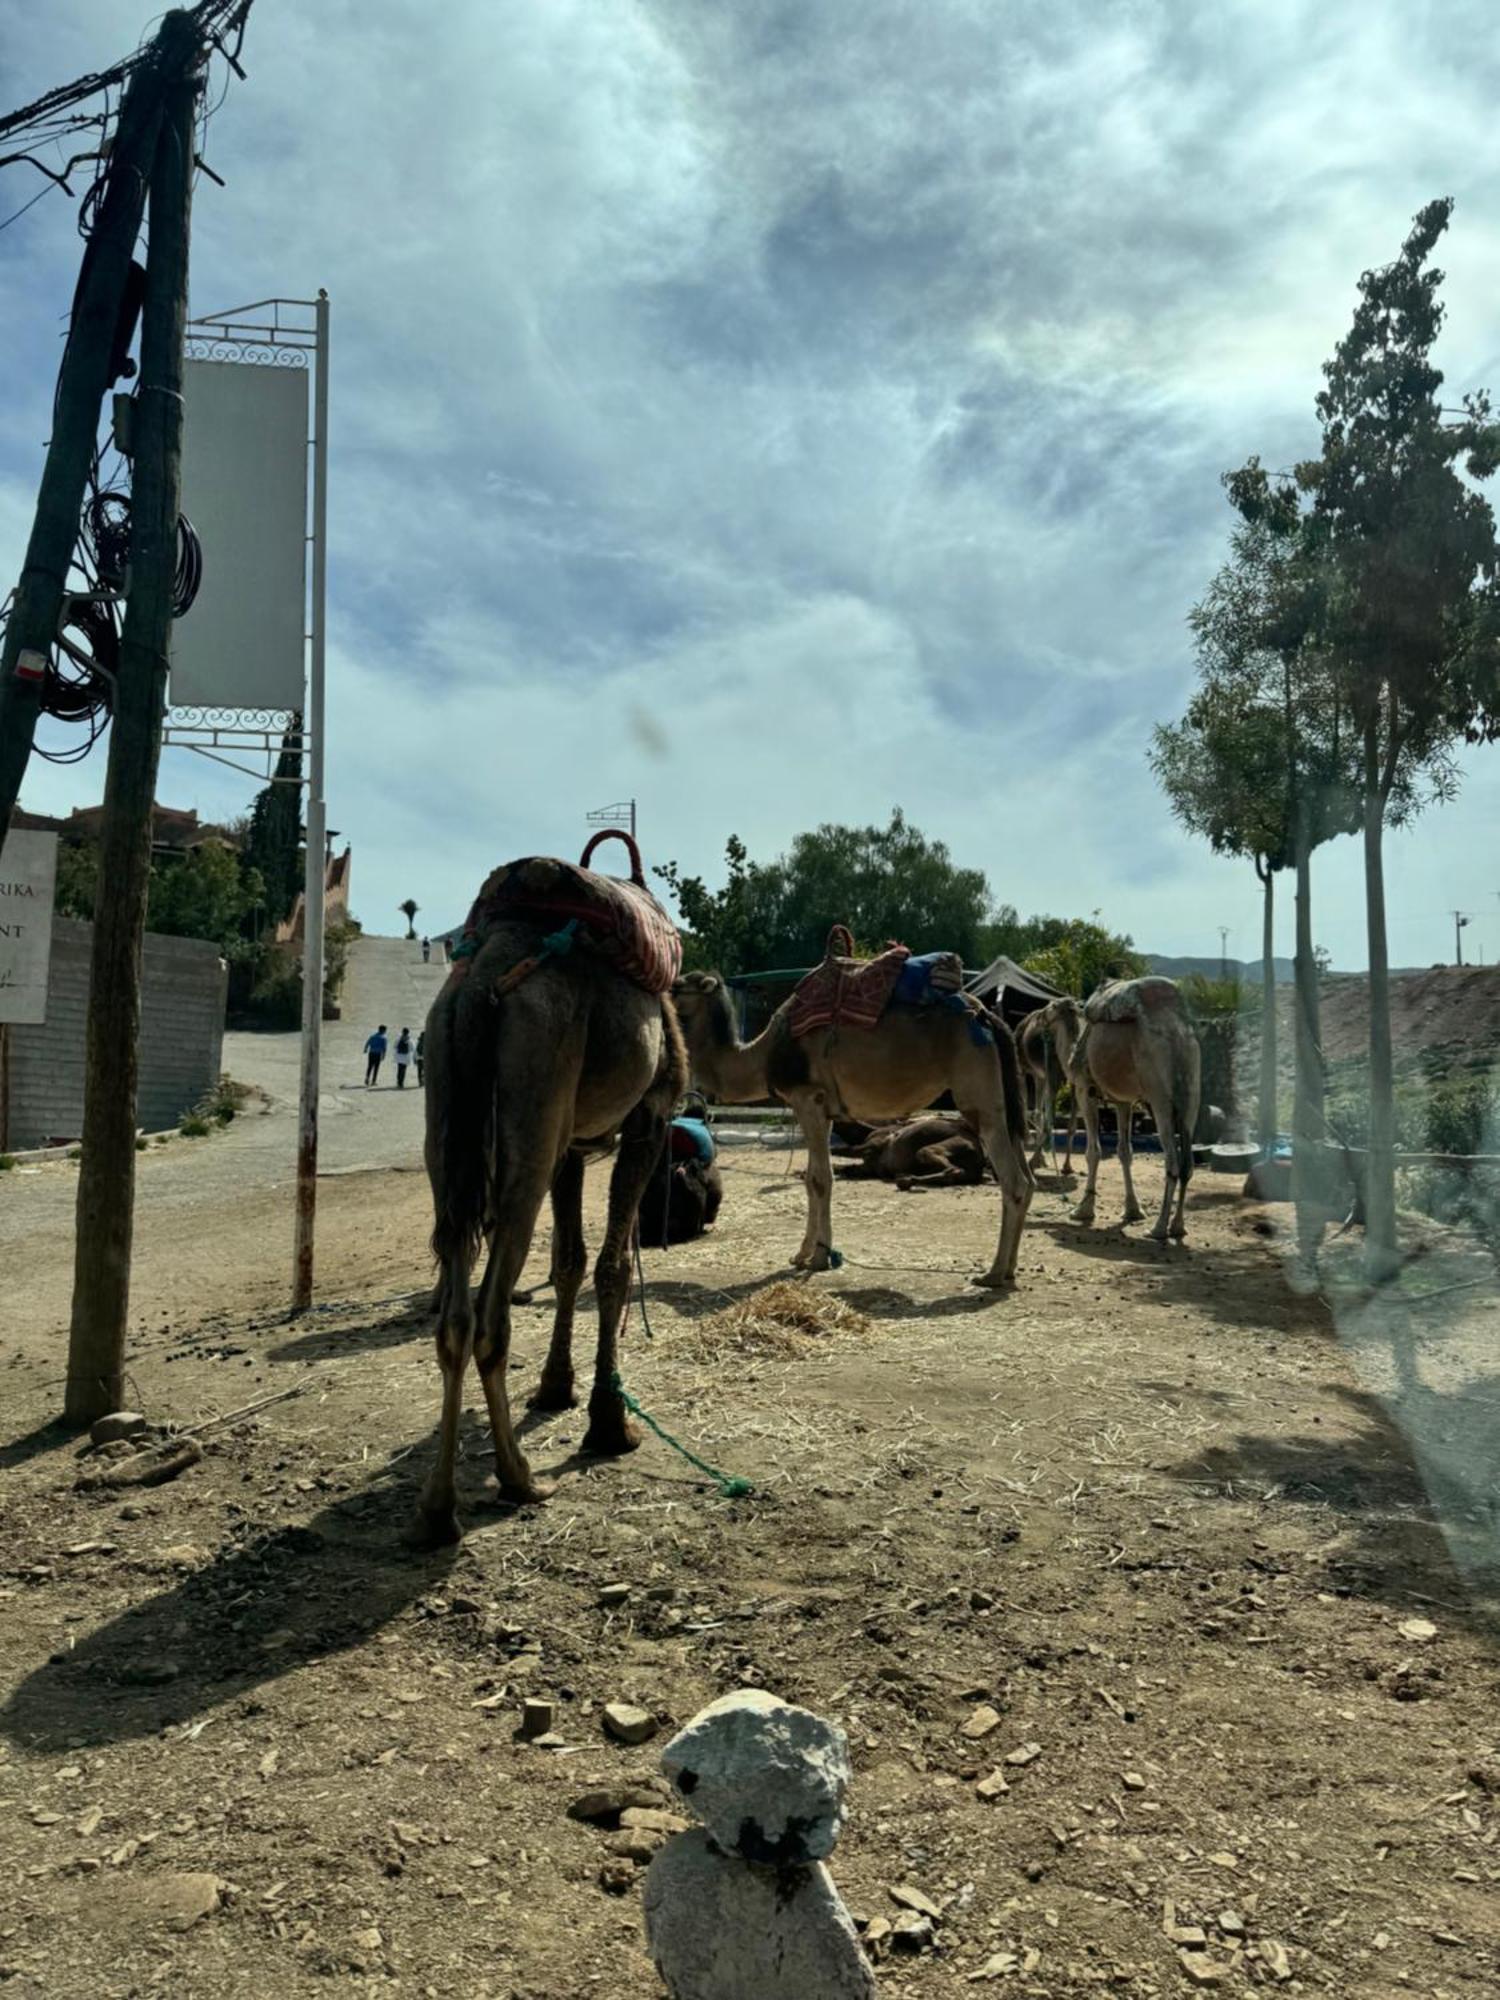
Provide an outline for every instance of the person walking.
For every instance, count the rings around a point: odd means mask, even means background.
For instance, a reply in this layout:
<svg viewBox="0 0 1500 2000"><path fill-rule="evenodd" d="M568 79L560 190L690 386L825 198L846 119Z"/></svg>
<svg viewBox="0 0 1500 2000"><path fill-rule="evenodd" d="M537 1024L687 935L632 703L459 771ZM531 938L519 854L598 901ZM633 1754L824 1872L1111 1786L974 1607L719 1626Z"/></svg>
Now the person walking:
<svg viewBox="0 0 1500 2000"><path fill-rule="evenodd" d="M409 1029L403 1025L395 1046L396 1080L398 1089L404 1089L407 1069L412 1055L412 1044Z"/></svg>
<svg viewBox="0 0 1500 2000"><path fill-rule="evenodd" d="M422 959L424 964L428 963L430 959L430 952L431 946L429 937L424 936L421 941Z"/></svg>
<svg viewBox="0 0 1500 2000"><path fill-rule="evenodd" d="M365 1087L374 1087L381 1064L387 1052L388 1042L386 1024L381 1024L367 1040L364 1049L367 1059Z"/></svg>
<svg viewBox="0 0 1500 2000"><path fill-rule="evenodd" d="M419 1087L423 1085L424 1071L425 1029L418 1034L414 1049L414 1060L416 1071L416 1079Z"/></svg>

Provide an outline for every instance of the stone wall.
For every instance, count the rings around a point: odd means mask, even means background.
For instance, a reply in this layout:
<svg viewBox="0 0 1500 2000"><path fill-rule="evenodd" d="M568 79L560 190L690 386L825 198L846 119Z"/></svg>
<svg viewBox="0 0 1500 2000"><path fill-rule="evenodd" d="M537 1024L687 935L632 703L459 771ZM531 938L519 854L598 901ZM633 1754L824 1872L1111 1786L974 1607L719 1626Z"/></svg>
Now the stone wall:
<svg viewBox="0 0 1500 2000"><path fill-rule="evenodd" d="M137 1124L147 1132L170 1128L220 1077L228 973L216 946L206 941L148 934L145 939L139 1089ZM86 1019L92 925L54 917L46 1022L10 1028L8 1146L13 1150L78 1138L82 1131Z"/></svg>

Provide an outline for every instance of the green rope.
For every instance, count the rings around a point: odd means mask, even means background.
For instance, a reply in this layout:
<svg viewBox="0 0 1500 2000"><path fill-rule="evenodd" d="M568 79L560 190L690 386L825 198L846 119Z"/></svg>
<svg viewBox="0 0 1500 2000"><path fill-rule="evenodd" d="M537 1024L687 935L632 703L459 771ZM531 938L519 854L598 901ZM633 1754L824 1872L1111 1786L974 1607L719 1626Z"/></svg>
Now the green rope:
<svg viewBox="0 0 1500 2000"><path fill-rule="evenodd" d="M612 1386L627 1408L644 1422L659 1438L696 1468L716 1483L723 1497L731 1499L751 1496L755 1490L752 1482L743 1477L726 1475L699 1457L658 1423L624 1387L620 1374L616 1370L612 1377Z"/></svg>

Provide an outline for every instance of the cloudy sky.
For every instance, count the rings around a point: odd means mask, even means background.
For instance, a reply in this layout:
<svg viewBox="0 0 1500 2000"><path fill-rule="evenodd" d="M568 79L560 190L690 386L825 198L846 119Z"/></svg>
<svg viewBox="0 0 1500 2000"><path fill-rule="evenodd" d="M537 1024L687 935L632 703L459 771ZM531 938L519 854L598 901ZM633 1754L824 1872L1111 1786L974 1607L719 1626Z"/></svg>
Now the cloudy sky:
<svg viewBox="0 0 1500 2000"><path fill-rule="evenodd" d="M1415 209L1440 192L1456 196L1442 359L1451 387L1500 386L1500 82L1487 9L1357 1L1007 6L968 0L482 0L256 0L238 83L213 122L194 225L194 311L327 286L333 301L329 820L353 840L355 907L370 929L396 928L394 903L412 893L433 928L454 922L496 859L578 847L586 808L635 794L647 856L717 876L730 832L767 855L818 819L883 819L894 802L1025 911L1102 912L1151 950L1253 954L1259 943L1252 872L1214 860L1174 830L1143 761L1151 724L1180 713L1192 676L1183 616L1221 557L1230 520L1218 475L1253 452L1279 466L1312 449L1318 369L1349 320L1359 270L1393 256ZM17 572L77 257L73 204L54 193L0 235L0 573ZM1392 956L1423 964L1451 953L1453 907L1475 912L1470 947L1500 959L1500 750L1474 756L1461 800L1391 843ZM147 23L139 0L0 0L0 74L10 103L123 54ZM1364 964L1358 849L1348 840L1323 860L1317 933L1341 966ZM168 752L159 796L212 815L242 807L248 787L204 760ZM78 771L34 764L25 801L54 811L102 792L103 754ZM0 176L0 220L35 191L17 167Z"/></svg>

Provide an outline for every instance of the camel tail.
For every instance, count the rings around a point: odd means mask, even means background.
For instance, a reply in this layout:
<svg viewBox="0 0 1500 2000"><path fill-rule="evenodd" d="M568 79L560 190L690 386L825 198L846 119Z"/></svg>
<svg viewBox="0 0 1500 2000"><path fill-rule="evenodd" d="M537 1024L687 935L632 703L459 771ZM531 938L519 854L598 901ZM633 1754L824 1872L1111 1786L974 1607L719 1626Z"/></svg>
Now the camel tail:
<svg viewBox="0 0 1500 2000"><path fill-rule="evenodd" d="M435 1205L431 1248L445 1278L450 1309L468 1300L468 1276L484 1239L492 1186L491 1146L497 1053L493 1014L483 1008L487 1019L466 1023L459 1014L455 996L444 1009L441 995L429 1016L427 1034L427 1163Z"/></svg>

